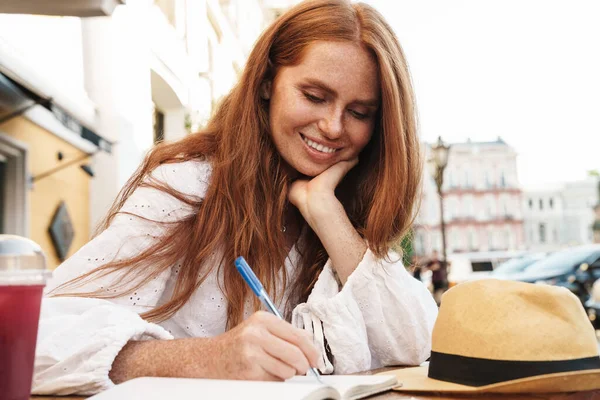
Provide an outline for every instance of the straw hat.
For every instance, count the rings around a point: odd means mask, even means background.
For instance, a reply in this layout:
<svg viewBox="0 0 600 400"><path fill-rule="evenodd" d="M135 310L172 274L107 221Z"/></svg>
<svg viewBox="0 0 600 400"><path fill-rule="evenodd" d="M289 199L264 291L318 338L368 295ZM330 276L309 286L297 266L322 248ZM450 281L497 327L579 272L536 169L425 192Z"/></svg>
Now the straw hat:
<svg viewBox="0 0 600 400"><path fill-rule="evenodd" d="M402 386L394 390L418 392L507 393L564 392L600 389L600 360L596 335L578 298L565 288L516 282L487 279L460 284L445 293L433 331L431 360L428 367L407 368L383 373L396 375Z"/></svg>

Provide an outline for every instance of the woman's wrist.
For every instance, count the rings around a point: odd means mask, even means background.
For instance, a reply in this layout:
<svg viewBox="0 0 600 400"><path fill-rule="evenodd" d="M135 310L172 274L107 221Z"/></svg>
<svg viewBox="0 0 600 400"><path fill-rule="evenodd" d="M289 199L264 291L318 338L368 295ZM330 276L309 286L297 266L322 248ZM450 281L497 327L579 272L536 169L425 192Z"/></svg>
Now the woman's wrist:
<svg viewBox="0 0 600 400"><path fill-rule="evenodd" d="M143 360L147 358L147 355L153 353L153 348L156 344L151 341L129 341L120 351L115 358L109 373L109 378L116 384L142 376L161 376L154 371L151 371L151 369L160 367L158 363L148 364Z"/></svg>
<svg viewBox="0 0 600 400"><path fill-rule="evenodd" d="M330 194L322 194L312 199L312 205L308 206L310 219L308 222L311 227L319 237L319 232L330 227L342 218L347 216L344 208L335 195L332 193Z"/></svg>

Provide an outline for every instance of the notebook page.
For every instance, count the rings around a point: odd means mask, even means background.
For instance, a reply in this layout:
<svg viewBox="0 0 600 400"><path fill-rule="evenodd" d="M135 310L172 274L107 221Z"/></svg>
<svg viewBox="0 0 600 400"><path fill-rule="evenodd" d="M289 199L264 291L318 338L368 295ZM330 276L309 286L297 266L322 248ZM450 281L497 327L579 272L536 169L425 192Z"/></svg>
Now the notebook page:
<svg viewBox="0 0 600 400"><path fill-rule="evenodd" d="M341 394L343 399L351 399L364 397L367 395L386 390L398 385L397 379L393 376L389 375L321 375L321 379L325 384L333 387ZM286 381L286 383L306 383L315 382L315 378L310 375L306 376L297 376Z"/></svg>
<svg viewBox="0 0 600 400"><path fill-rule="evenodd" d="M327 398L338 398L338 394L333 390L314 381L296 382L272 382L194 379L172 378L155 378L146 377L134 379L118 385L106 391L92 397L87 400L153 400L186 399L202 400L207 399L224 399L235 398L247 400L277 400L281 399L300 400L315 400Z"/></svg>

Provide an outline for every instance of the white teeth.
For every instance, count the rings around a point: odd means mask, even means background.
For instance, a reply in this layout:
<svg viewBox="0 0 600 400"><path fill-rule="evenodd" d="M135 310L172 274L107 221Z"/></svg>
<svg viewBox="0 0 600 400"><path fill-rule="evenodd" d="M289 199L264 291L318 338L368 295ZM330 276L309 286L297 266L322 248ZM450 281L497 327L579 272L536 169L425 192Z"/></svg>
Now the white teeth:
<svg viewBox="0 0 600 400"><path fill-rule="evenodd" d="M326 153L332 153L336 151L336 149L332 148L330 148L321 144L319 144L303 136L302 135L303 140L311 147L321 152Z"/></svg>

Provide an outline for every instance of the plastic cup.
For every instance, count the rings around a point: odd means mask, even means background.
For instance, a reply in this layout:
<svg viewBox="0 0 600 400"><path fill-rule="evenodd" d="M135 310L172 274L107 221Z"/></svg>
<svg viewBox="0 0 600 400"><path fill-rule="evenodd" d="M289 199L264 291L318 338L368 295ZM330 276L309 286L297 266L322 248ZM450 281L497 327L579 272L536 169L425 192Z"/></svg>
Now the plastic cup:
<svg viewBox="0 0 600 400"><path fill-rule="evenodd" d="M50 272L46 270L46 262L45 257L39 245L29 239L12 235L0 235L0 397L4 400L26 400L30 398L41 301L43 290Z"/></svg>

